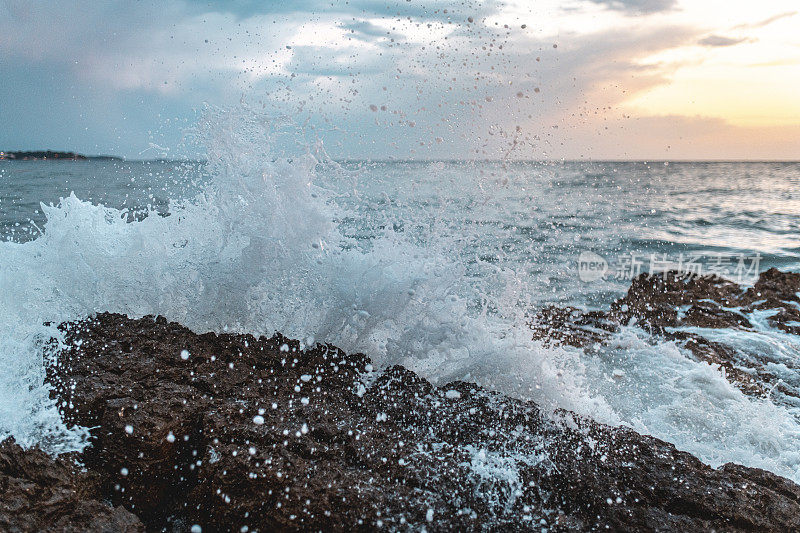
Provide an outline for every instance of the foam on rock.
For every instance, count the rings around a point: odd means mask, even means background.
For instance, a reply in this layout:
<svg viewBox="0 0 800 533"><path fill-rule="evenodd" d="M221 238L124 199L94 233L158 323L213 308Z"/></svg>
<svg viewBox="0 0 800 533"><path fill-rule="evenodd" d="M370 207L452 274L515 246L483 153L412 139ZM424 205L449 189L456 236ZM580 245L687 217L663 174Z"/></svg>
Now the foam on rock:
<svg viewBox="0 0 800 533"><path fill-rule="evenodd" d="M68 347L47 374L66 421L91 428L91 444L80 457L105 498L137 515L149 530L192 524L207 530L229 529L272 530L423 528L430 530L529 529L701 530L796 529L800 526L800 486L769 472L730 464L714 469L668 443L621 428L610 428L565 411L547 417L534 403L513 399L461 381L438 387L399 365L375 372L366 356L346 353L326 344L302 351L300 343L277 335L271 339L240 335L196 334L184 327L153 316L135 320L116 314L101 314L88 320L62 325ZM193 355L186 361L174 356L184 348ZM263 417L263 424L252 423L255 416Z"/></svg>

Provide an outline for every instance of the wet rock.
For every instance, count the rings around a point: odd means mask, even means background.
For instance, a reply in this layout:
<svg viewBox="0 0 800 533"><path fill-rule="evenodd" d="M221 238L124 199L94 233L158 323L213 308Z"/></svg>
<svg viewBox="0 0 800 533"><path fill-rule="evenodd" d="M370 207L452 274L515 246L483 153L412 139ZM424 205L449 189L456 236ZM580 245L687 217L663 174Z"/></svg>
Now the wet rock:
<svg viewBox="0 0 800 533"><path fill-rule="evenodd" d="M797 293L800 291L800 273L783 272L775 268L772 268L762 273L757 281L752 288L748 289L745 295L745 299L759 300L765 298L786 302L790 301L795 302L800 302L800 298Z"/></svg>
<svg viewBox="0 0 800 533"><path fill-rule="evenodd" d="M37 448L25 450L9 438L0 444L0 531L15 532L43 531L84 532L144 532L144 526L135 515L121 507L113 507L100 500L95 481L92 476L81 470L72 457L52 458Z"/></svg>
<svg viewBox="0 0 800 533"><path fill-rule="evenodd" d="M800 297L798 293L800 289L800 274L796 273L782 272L774 268L772 268L761 274L758 281L742 295L741 300L746 305L748 310L774 310L772 315L767 318L769 324L785 332L800 335Z"/></svg>
<svg viewBox="0 0 800 533"><path fill-rule="evenodd" d="M682 277L675 272L653 276L642 274L634 280L626 295L611 305L611 315L621 322L634 319L640 324L644 324L656 332L663 332L668 327L691 326L707 328L751 328L752 324L745 314L757 310L773 310L776 314L768 319L771 325L792 332L797 331L791 322L800 319L800 274L780 271L773 268L761 273L754 286L746 289L730 281L714 276L705 276L689 278ZM687 308L682 315L679 311L683 306Z"/></svg>
<svg viewBox="0 0 800 533"><path fill-rule="evenodd" d="M323 345L302 351L300 343L278 336L269 339L240 335L195 334L180 325L149 317L133 320L120 315L104 314L83 322L63 326L68 346L49 373L54 395L63 400L65 419L92 428L92 444L81 458L104 498L133 512L152 530L201 526L206 530L421 530L596 530L797 530L800 526L800 487L771 473L733 465L714 469L665 442L624 429L613 429L565 412L546 417L533 403L511 399L459 381L438 388L400 366L376 372L366 357Z"/></svg>
<svg viewBox="0 0 800 533"><path fill-rule="evenodd" d="M699 335L685 332L674 332L667 336L691 352L698 360L719 366L729 381L747 394L753 396L764 397L768 392L767 384L780 382L777 376L768 372L765 368L755 365L745 365L738 363L741 359L734 348L723 343L710 341Z"/></svg>
<svg viewBox="0 0 800 533"><path fill-rule="evenodd" d="M626 295L611 305L611 316L621 323L626 323L632 320L656 333L662 333L668 328L682 326L713 327L750 327L746 318L729 310L729 308L737 307L742 290L737 284L717 277L707 276L686 278L675 272L669 272L663 275L650 276L644 273L634 279ZM684 307L688 307L682 315L680 311Z"/></svg>
<svg viewBox="0 0 800 533"><path fill-rule="evenodd" d="M600 311L593 311L585 312L573 307L560 308L553 306L548 306L535 315L529 325L535 338L541 340L547 345L562 344L579 347L589 345L606 340L609 334L614 332L619 325L610 319L607 313Z"/></svg>
<svg viewBox="0 0 800 533"><path fill-rule="evenodd" d="M634 325L662 339L675 341L699 359L720 366L729 380L746 393L762 397L778 390L782 395L776 401L790 396L791 402L800 397L800 392L784 383L773 371L774 361L740 353L735 347L705 338L702 333L685 330L691 328L755 331L752 314L757 311L766 312L765 319L770 326L787 333L800 335L800 274L780 271L773 268L762 273L754 286L746 289L730 281L714 276L686 277L673 272L651 276L645 273L635 278L625 296L612 303L609 310L582 311L577 309L548 307L536 313L531 320L532 336L545 342L583 347L605 342L623 325ZM791 364L781 360L782 365Z"/></svg>
<svg viewBox="0 0 800 533"><path fill-rule="evenodd" d="M675 272L669 272L663 275L652 276L643 274L634 279L626 295L613 303L608 311L584 311L571 307L565 308L547 307L535 314L531 324L536 338L553 340L574 346L585 346L591 343L605 340L622 325L635 324L652 333L665 334L672 328L688 326L707 328L750 328L751 324L745 315L736 309L746 304L742 301L743 289L734 283L711 276L689 278L681 277Z"/></svg>

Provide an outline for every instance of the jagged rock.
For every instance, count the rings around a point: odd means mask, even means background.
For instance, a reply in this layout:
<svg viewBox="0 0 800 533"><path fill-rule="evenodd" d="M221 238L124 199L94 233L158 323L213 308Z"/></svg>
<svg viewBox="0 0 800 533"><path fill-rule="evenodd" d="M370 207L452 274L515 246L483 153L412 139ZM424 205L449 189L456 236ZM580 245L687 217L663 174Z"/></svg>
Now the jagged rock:
<svg viewBox="0 0 800 533"><path fill-rule="evenodd" d="M738 299L743 290L736 284L714 276L684 277L675 272L669 272L664 275L651 276L647 274L643 274L634 279L626 295L611 305L611 316L624 324L632 320L656 333L663 333L666 328L681 326L714 327L750 327L746 318L727 309L738 306ZM689 306L681 317L680 308L685 306Z"/></svg>
<svg viewBox="0 0 800 533"><path fill-rule="evenodd" d="M760 275L759 280L742 295L741 302L747 305L748 310L761 309L774 309L778 312L767 319L771 325L788 333L800 335L800 306L796 305L800 302L798 294L800 290L800 273L781 272L773 267Z"/></svg>
<svg viewBox="0 0 800 533"><path fill-rule="evenodd" d="M784 332L800 335L800 274L780 271L772 267L761 274L755 285L746 290L735 283L715 276L685 277L673 272L651 276L645 273L634 279L626 295L612 303L608 311L597 310L584 312L574 308L547 307L536 313L531 320L533 336L546 342L581 347L604 342L622 325L634 324L651 333L664 339L676 341L689 350L700 360L721 366L731 382L748 394L764 396L771 390L799 399L798 391L786 386L771 368L771 362L744 357L732 346L708 340L700 334L675 330L689 327L716 329L725 328L751 331L754 327L747 315L755 310L769 310L773 313L765 319L770 325Z"/></svg>
<svg viewBox="0 0 800 533"><path fill-rule="evenodd" d="M136 320L104 313L86 321L62 326L69 347L48 372L54 395L63 400L65 420L92 428L92 445L80 457L105 498L134 512L152 530L201 526L206 530L375 530L526 530L544 528L552 530L797 530L800 526L800 486L768 472L730 464L715 470L669 444L628 430L610 428L562 411L555 420L542 414L534 403L514 400L461 381L438 388L400 366L374 372L365 356L322 345L303 351L298 343L279 336L268 339L242 335L195 334L180 325L151 317Z"/></svg>
<svg viewBox="0 0 800 533"><path fill-rule="evenodd" d="M83 532L144 532L144 526L135 515L121 507L113 507L99 500L96 483L92 476L80 470L71 457L52 458L37 448L24 450L11 437L0 443L0 531L13 532L44 531Z"/></svg>
<svg viewBox="0 0 800 533"><path fill-rule="evenodd" d="M632 322L654 333L663 334L670 328L689 326L705 328L751 328L752 324L744 314L757 309L772 309L778 313L768 319L772 325L788 332L800 331L792 322L800 320L800 274L780 271L772 267L761 274L755 285L746 290L735 283L715 276L682 277L676 271L652 276L644 273L634 279L626 295L612 303L609 311L582 312L574 308L547 307L534 316L532 323L535 334L542 339L563 338L567 344L578 346L606 337L602 331L613 332L618 325Z"/></svg>
<svg viewBox="0 0 800 533"><path fill-rule="evenodd" d="M591 311L585 312L573 307L560 308L553 306L548 306L540 311L529 324L533 332L535 338L542 340L548 345L559 344L581 347L604 341L618 328L618 323L609 317L608 313L601 311Z"/></svg>

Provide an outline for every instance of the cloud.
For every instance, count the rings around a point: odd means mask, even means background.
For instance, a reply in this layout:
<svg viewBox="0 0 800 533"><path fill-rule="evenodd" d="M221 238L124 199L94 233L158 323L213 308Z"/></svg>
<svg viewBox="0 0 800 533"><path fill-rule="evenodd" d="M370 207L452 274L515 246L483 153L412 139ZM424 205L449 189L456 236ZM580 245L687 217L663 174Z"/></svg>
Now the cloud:
<svg viewBox="0 0 800 533"><path fill-rule="evenodd" d="M364 40L371 41L377 38L397 38L402 39L402 35L398 33L389 31L385 28L367 20L355 20L355 19L350 22L342 23L341 27L352 34L357 38Z"/></svg>
<svg viewBox="0 0 800 533"><path fill-rule="evenodd" d="M697 41L699 45L711 47L724 47L736 45L750 40L746 38L735 38L716 35L710 35Z"/></svg>
<svg viewBox="0 0 800 533"><path fill-rule="evenodd" d="M778 67L787 66L800 65L800 57L791 57L789 58L781 59L770 61L763 62L753 63L748 64L749 67Z"/></svg>
<svg viewBox="0 0 800 533"><path fill-rule="evenodd" d="M797 160L800 143L800 130L795 126L750 127L732 125L719 118L696 116L667 115L663 116L644 116L609 120L605 127L600 131L592 127L578 127L566 133L552 153L554 157L574 158L577 153L581 159L610 160L636 159L653 161L674 160L692 161L705 160ZM584 146L583 151L576 151L575 146Z"/></svg>
<svg viewBox="0 0 800 533"><path fill-rule="evenodd" d="M499 0L490 0L486 1L472 0L457 2L450 0L428 0L424 2L415 1L365 0L351 0L344 2L337 2L329 0L293 0L280 2L268 0L231 0L224 2L217 2L205 0L188 0L185 5L192 13L206 13L211 12L232 14L239 18L247 18L258 15L277 15L298 14L327 17L336 14L367 18L423 18L431 20L453 20L462 18L484 16L496 12L500 4Z"/></svg>
<svg viewBox="0 0 800 533"><path fill-rule="evenodd" d="M677 66L648 62L651 55L699 41L698 29L659 22L630 26L624 16L638 12L651 13L674 8L674 1L593 1L624 13L606 13L612 24L559 34L557 42L535 30L533 19L514 12L504 23L501 3L433 0L423 4L377 0L270 2L243 1L225 2L166 0L161 3L78 4L74 9L11 1L8 17L0 17L0 56L4 75L0 100L19 104L0 107L0 144L26 148L50 147L135 156L150 144L179 146L182 128L206 102L215 105L235 104L241 100L293 115L323 138L330 153L336 157L411 158L515 157L532 158L615 153L611 142L622 143L633 157L646 136L641 128L629 135L618 107L634 94L667 82ZM670 136L667 126L653 129L655 135Z"/></svg>
<svg viewBox="0 0 800 533"><path fill-rule="evenodd" d="M757 22L753 23L747 23L738 25L733 27L733 29L756 29L764 27L777 21L786 18L791 17L797 14L797 11L791 11L778 14Z"/></svg>
<svg viewBox="0 0 800 533"><path fill-rule="evenodd" d="M672 10L677 5L677 0L590 0L591 2L605 6L611 9L623 11L635 14L648 14Z"/></svg>

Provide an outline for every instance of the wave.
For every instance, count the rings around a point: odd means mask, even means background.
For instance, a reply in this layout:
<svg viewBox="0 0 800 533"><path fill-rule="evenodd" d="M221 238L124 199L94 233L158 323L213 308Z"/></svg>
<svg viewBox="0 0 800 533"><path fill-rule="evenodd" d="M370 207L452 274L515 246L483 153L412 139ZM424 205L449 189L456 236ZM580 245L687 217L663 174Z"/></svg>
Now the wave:
<svg viewBox="0 0 800 533"><path fill-rule="evenodd" d="M72 194L53 206L41 206L47 219L40 237L25 243L0 242L0 322L3 332L0 349L0 438L11 434L24 445L38 444L55 453L83 449L88 432L64 426L45 380L46 357L58 357L58 350L48 350L50 339L61 339L55 325L106 310L131 316L160 315L199 331L229 331L271 336L276 331L310 344L327 341L349 352L364 352L380 365L402 364L437 383L460 379L536 401L546 412L562 407L611 424L626 424L674 443L713 464L733 460L800 480L800 426L790 410L740 394L713 366L693 361L672 344L655 344L629 332L601 354L568 348L550 348L533 339L527 323L526 295L541 291L535 280L494 264L491 291L485 284L466 282L468 267L456 252L467 237L433 227L424 238L393 229L391 222L366 245L345 234L338 222L359 217L326 183L353 177L328 159L320 145L306 142L291 120L269 117L245 108L210 110L194 132L207 147L209 183L193 198L171 201L168 217L156 214L131 220L123 211L83 201ZM622 362L628 366L624 388L613 375ZM480 225L461 228L464 232L480 232Z"/></svg>

